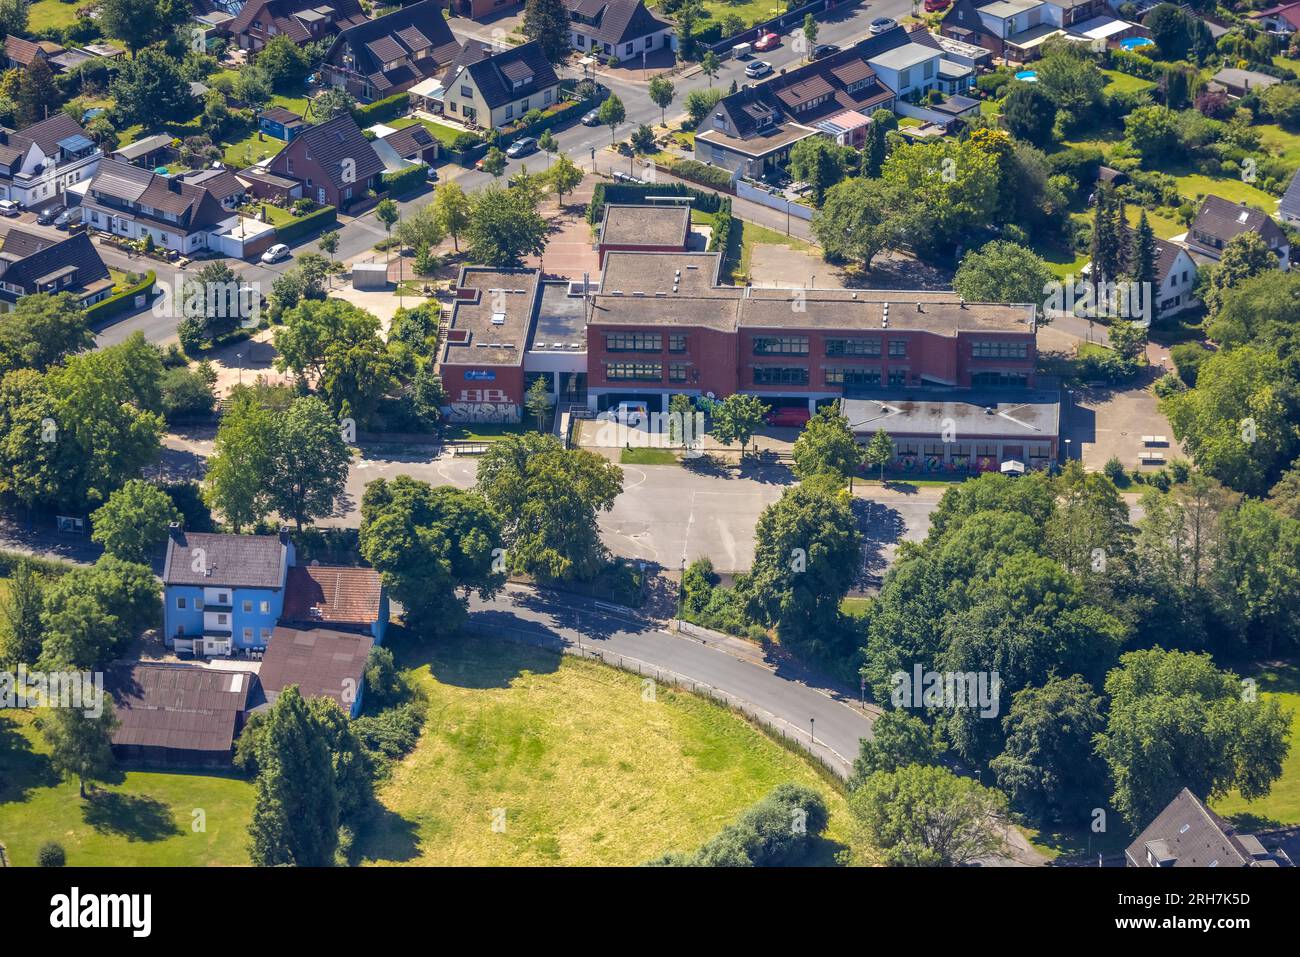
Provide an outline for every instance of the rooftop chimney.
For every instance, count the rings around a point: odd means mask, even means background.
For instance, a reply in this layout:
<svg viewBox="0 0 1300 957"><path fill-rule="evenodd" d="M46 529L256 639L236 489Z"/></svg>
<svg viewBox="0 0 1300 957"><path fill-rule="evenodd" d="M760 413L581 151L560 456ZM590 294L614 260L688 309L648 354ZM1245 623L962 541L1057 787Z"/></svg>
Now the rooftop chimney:
<svg viewBox="0 0 1300 957"><path fill-rule="evenodd" d="M290 528L286 525L281 525L279 532L279 539L282 545L288 545L290 541Z"/></svg>
<svg viewBox="0 0 1300 957"><path fill-rule="evenodd" d="M168 528L169 537L173 540L180 541L182 534L182 526L180 522L170 522Z"/></svg>

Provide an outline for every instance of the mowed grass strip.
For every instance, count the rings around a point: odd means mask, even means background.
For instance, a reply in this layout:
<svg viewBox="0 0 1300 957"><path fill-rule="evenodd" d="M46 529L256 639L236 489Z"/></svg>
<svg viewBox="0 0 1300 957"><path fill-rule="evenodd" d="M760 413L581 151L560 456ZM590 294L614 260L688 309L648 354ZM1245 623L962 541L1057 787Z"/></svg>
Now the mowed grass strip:
<svg viewBox="0 0 1300 957"><path fill-rule="evenodd" d="M809 863L833 863L849 828L845 799L807 761L727 709L696 696L657 685L645 697L640 676L502 639L467 636L402 654L403 663L430 698L429 718L417 749L399 765L377 793L387 812L358 839L363 862L439 865L637 865L671 850L692 851L780 783L797 781L822 790L832 810L830 834Z"/></svg>
<svg viewBox="0 0 1300 957"><path fill-rule="evenodd" d="M49 840L63 845L70 866L203 866L248 865L247 832L253 805L253 785L236 776L133 770L118 771L87 800L80 799L76 780L60 780L51 768L43 738L34 723L39 711L14 709L0 712L0 838L11 866L35 866L38 849ZM201 821L203 830L194 830L194 821Z"/></svg>

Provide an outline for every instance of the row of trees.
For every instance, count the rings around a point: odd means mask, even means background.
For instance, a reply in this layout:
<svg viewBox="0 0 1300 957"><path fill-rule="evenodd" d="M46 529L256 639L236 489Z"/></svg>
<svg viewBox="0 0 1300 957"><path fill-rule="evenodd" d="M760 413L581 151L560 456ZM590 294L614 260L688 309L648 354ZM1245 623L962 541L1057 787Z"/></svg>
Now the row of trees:
<svg viewBox="0 0 1300 957"><path fill-rule="evenodd" d="M1220 346L1213 354L1188 345L1174 348L1180 376L1169 376L1156 384L1162 407L1176 435L1202 471L1235 490L1262 497L1276 487L1281 498L1294 486L1300 452L1300 345L1295 332L1300 319L1300 279L1278 269L1275 254L1252 232L1230 240L1219 264L1208 270L1199 287L1211 312L1206 323L1208 336Z"/></svg>
<svg viewBox="0 0 1300 957"><path fill-rule="evenodd" d="M983 476L946 492L923 544L906 546L867 615L863 674L878 701L893 701L897 674L922 670L956 674L998 674L1004 707L993 717L948 701L918 709L913 719L926 725L908 740L941 741L972 768L988 768L1019 810L1037 819L1083 828L1095 807L1111 807L1132 825L1142 825L1184 785L1209 798L1236 788L1248 798L1266 794L1287 752L1288 719L1274 702L1255 701L1233 674L1219 671L1203 649L1264 654L1299 640L1288 592L1300 552L1300 524L1260 502L1239 502L1209 479L1195 475L1166 494L1152 488L1142 502L1147 516L1133 528L1127 507L1108 478L1071 464L1060 476ZM1161 650L1177 634L1186 650Z"/></svg>

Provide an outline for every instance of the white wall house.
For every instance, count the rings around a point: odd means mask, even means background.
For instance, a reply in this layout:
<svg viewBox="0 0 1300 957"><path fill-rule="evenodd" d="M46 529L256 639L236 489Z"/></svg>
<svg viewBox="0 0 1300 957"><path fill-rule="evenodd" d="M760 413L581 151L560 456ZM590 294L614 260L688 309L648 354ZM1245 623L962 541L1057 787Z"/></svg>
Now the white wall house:
<svg viewBox="0 0 1300 957"><path fill-rule="evenodd" d="M1064 19L1063 9L1042 0L998 0L979 9L979 16L986 29L992 34L1004 40L1013 38L1026 31L1044 25L1062 27Z"/></svg>
<svg viewBox="0 0 1300 957"><path fill-rule="evenodd" d="M60 199L67 187L94 176L103 154L77 123L65 114L61 113L26 128L20 132L0 131L0 198L13 201L24 207L38 207Z"/></svg>
<svg viewBox="0 0 1300 957"><path fill-rule="evenodd" d="M672 24L656 18L646 7L643 0L565 0L570 20L569 38L571 46L580 53L606 60L611 57L623 61L666 49L677 49Z"/></svg>
<svg viewBox="0 0 1300 957"><path fill-rule="evenodd" d="M920 95L938 86L942 51L926 45L911 42L867 59L879 79L901 99L913 94Z"/></svg>

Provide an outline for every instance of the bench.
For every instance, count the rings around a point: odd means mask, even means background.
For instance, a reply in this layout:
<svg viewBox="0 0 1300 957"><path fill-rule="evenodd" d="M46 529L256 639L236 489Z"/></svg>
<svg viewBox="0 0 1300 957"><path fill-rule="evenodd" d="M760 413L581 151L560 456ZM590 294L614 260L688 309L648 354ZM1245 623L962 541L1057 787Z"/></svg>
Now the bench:
<svg viewBox="0 0 1300 957"><path fill-rule="evenodd" d="M1150 465L1163 464L1165 460L1163 453L1155 451L1145 451L1139 453L1139 460L1141 464L1148 464Z"/></svg>
<svg viewBox="0 0 1300 957"><path fill-rule="evenodd" d="M1161 435L1144 435L1142 439L1144 446L1168 446L1168 437Z"/></svg>

